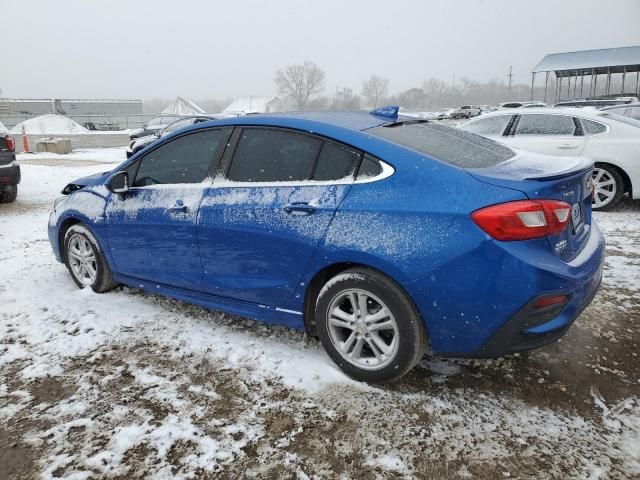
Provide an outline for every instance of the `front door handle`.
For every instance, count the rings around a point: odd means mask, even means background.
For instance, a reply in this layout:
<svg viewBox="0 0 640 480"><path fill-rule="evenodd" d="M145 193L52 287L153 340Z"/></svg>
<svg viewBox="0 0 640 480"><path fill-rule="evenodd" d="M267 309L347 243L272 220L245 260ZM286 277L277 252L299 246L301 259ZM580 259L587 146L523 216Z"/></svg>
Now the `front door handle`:
<svg viewBox="0 0 640 480"><path fill-rule="evenodd" d="M578 145L566 144L560 144L562 145L558 145L557 148L562 149L574 149L578 148Z"/></svg>
<svg viewBox="0 0 640 480"><path fill-rule="evenodd" d="M316 207L313 206L308 203L304 202L294 202L283 207L283 209L286 213L293 214L297 214L308 215L313 213L316 211Z"/></svg>

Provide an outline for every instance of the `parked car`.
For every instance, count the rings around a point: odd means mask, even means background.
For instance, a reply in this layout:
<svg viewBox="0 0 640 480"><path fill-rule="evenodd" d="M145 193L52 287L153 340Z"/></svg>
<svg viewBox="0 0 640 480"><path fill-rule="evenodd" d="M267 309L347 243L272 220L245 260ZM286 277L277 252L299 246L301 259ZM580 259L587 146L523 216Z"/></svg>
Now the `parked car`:
<svg viewBox="0 0 640 480"><path fill-rule="evenodd" d="M630 103L621 105L609 106L600 108L601 111L606 111L638 120L640 120L640 102L636 103Z"/></svg>
<svg viewBox="0 0 640 480"><path fill-rule="evenodd" d="M589 184L593 162L577 157L569 164L559 164L552 158L513 150L486 138L429 121L397 116L397 108L388 107L371 112L315 112L245 117L200 123L166 136L111 171L77 180L63 190L70 193L55 202L49 221L49 238L57 260L65 263L75 284L103 293L120 283L236 314L304 329L319 338L332 360L351 377L368 382L387 382L403 376L420 360L427 346L434 354L468 357L493 357L538 347L560 338L593 297L600 283L604 254L603 236L592 219Z"/></svg>
<svg viewBox="0 0 640 480"><path fill-rule="evenodd" d="M498 110L503 109L521 108L524 104L524 102L503 102L498 105Z"/></svg>
<svg viewBox="0 0 640 480"><path fill-rule="evenodd" d="M21 172L19 164L16 162L15 151L15 144L14 139L10 135L0 134L0 203L9 203L15 201L17 197L18 185L21 180Z"/></svg>
<svg viewBox="0 0 640 480"><path fill-rule="evenodd" d="M525 102L522 106L521 108L533 108L544 107L548 107L550 106L545 103L541 102Z"/></svg>
<svg viewBox="0 0 640 480"><path fill-rule="evenodd" d="M588 107L601 108L611 106L623 105L640 102L637 97L617 97L614 98L577 99L559 102L554 105L556 107L565 107L583 108Z"/></svg>
<svg viewBox="0 0 640 480"><path fill-rule="evenodd" d="M136 131L129 136L131 140L155 134L170 124L184 117L183 116L171 114L167 114L163 115L159 115L151 119L143 128Z"/></svg>
<svg viewBox="0 0 640 480"><path fill-rule="evenodd" d="M163 136L190 125L201 122L219 118L218 116L212 115L198 115L200 116L183 117L166 126L162 129L150 135L137 138L131 141L126 150L126 155L128 159L131 156L144 148Z"/></svg>
<svg viewBox="0 0 640 480"><path fill-rule="evenodd" d="M605 210L612 208L619 203L624 193L628 193L633 199L640 199L640 121L620 116L610 112L589 109L551 108L521 110L517 112L502 111L492 113L462 124L460 128L498 141L514 148L540 153L565 157L570 156L586 156L596 161L593 176L595 190L593 198L593 208ZM569 160L562 159L560 165Z"/></svg>
<svg viewBox="0 0 640 480"><path fill-rule="evenodd" d="M464 105L459 108L454 110L449 114L450 118L458 119L463 118L471 118L480 115L482 111L479 107L471 105Z"/></svg>

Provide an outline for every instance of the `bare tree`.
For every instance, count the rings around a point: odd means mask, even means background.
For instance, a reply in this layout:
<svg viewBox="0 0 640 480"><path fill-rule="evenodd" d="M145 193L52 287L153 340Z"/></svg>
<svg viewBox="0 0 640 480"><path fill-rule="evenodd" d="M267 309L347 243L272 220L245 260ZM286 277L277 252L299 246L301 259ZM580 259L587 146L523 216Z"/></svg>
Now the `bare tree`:
<svg viewBox="0 0 640 480"><path fill-rule="evenodd" d="M359 110L361 107L360 97L354 93L352 89L348 88L343 88L341 89L337 88L335 96L332 100L331 105L331 110Z"/></svg>
<svg viewBox="0 0 640 480"><path fill-rule="evenodd" d="M377 108L388 95L388 79L376 75L372 75L369 80L363 83L362 95L371 107Z"/></svg>
<svg viewBox="0 0 640 480"><path fill-rule="evenodd" d="M295 64L287 66L284 70L278 70L276 74L275 82L278 88L278 92L292 101L298 110L305 110L311 96L321 93L324 89L325 79L325 74L314 62L306 61L302 64Z"/></svg>

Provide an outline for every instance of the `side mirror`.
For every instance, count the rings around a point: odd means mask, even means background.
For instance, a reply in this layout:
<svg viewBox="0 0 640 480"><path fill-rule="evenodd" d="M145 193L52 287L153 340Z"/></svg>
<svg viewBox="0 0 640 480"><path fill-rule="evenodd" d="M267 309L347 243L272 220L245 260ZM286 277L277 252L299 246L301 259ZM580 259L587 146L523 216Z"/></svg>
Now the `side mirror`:
<svg viewBox="0 0 640 480"><path fill-rule="evenodd" d="M111 192L120 194L125 193L129 190L129 182L128 173L125 171L120 171L115 174L110 180L107 185L107 187Z"/></svg>

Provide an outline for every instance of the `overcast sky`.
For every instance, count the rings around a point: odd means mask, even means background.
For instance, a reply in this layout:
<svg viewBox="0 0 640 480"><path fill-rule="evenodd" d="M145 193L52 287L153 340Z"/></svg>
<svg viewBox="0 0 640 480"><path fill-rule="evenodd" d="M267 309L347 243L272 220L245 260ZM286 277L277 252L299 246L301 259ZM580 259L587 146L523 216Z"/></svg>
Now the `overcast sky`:
<svg viewBox="0 0 640 480"><path fill-rule="evenodd" d="M3 59L0 63L0 87L6 97L57 97L68 98L97 97L142 98L184 96L195 98L226 98L235 96L276 94L273 78L277 69L306 59L315 61L327 73L326 95L332 96L337 85L360 91L363 80L375 73L389 78L391 93L417 86L430 76L449 81L466 76L478 80L505 79L509 66L513 64L514 82L529 83L531 70L546 53L635 45L640 45L640 0L447 0L437 1L367 0L323 0L131 1L57 1L0 0L0 35Z"/></svg>

